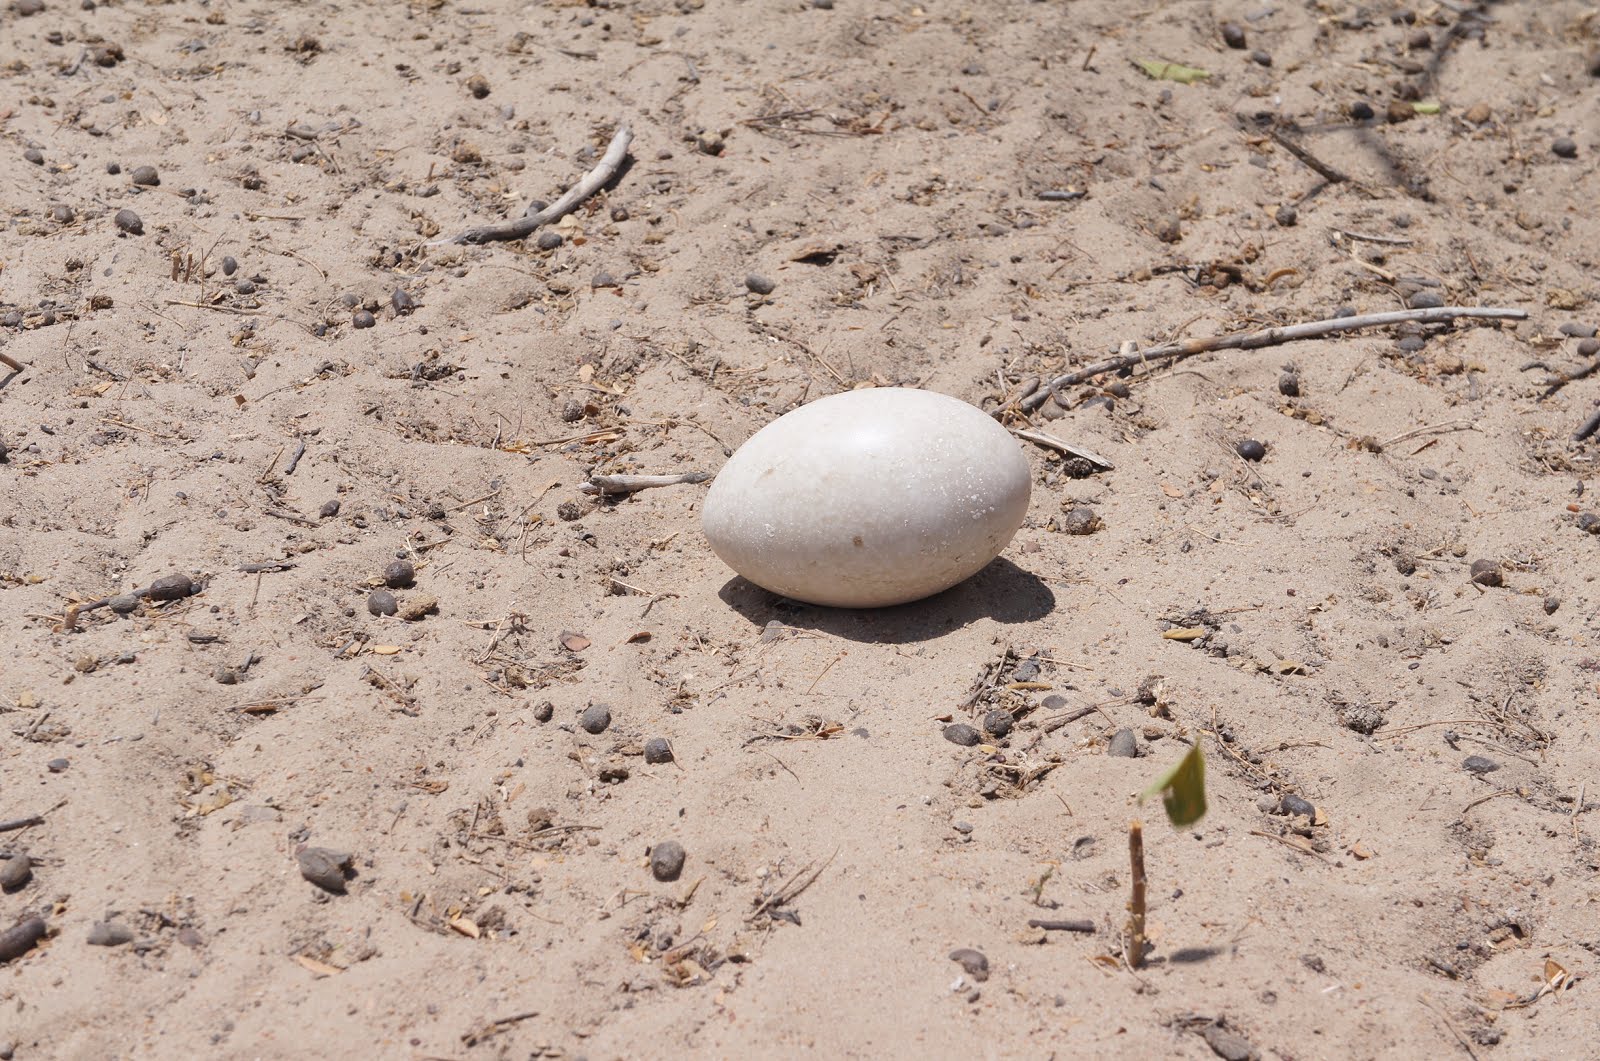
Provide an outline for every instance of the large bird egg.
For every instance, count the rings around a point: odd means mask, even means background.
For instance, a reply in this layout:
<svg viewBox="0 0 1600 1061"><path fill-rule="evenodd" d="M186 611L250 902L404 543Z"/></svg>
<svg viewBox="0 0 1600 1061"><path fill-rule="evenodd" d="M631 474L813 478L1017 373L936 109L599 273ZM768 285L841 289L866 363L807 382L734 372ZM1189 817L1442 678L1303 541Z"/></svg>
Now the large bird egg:
<svg viewBox="0 0 1600 1061"><path fill-rule="evenodd" d="M725 563L749 581L782 596L819 605L862 608L893 605L923 598L955 585L984 568L1007 546L1028 510L1031 482L1029 465L1007 430L972 405L945 395L906 388L872 388L829 396L790 412L758 431L731 457L710 488L703 505L703 527L710 546Z"/></svg>

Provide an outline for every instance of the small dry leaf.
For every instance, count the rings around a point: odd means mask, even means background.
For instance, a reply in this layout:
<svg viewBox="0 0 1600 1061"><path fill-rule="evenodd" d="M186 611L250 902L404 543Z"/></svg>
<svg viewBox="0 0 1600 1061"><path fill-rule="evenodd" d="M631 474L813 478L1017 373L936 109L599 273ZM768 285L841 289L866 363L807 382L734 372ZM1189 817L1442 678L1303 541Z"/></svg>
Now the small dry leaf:
<svg viewBox="0 0 1600 1061"><path fill-rule="evenodd" d="M448 922L448 927L459 934L474 939L480 938L481 933L479 927L472 921L464 917L455 917Z"/></svg>
<svg viewBox="0 0 1600 1061"><path fill-rule="evenodd" d="M1182 490L1169 484L1163 483L1159 485L1163 493L1170 498L1180 498L1184 495Z"/></svg>
<svg viewBox="0 0 1600 1061"><path fill-rule="evenodd" d="M559 638L560 646L570 652L580 652L591 646L591 640L582 634L568 631L564 631Z"/></svg>
<svg viewBox="0 0 1600 1061"><path fill-rule="evenodd" d="M401 646L385 645L372 646L371 650L374 654L383 655L391 655L398 654L401 650Z"/></svg>
<svg viewBox="0 0 1600 1061"><path fill-rule="evenodd" d="M1544 980L1546 988L1553 992L1560 990L1566 985L1570 977L1568 971L1558 963L1551 959L1546 959L1544 966Z"/></svg>
<svg viewBox="0 0 1600 1061"><path fill-rule="evenodd" d="M1375 852L1364 844L1362 841L1358 840L1349 846L1349 853L1358 860L1366 860L1374 857Z"/></svg>
<svg viewBox="0 0 1600 1061"><path fill-rule="evenodd" d="M641 643L649 641L653 636L650 631L639 631L632 634L626 639L626 643Z"/></svg>
<svg viewBox="0 0 1600 1061"><path fill-rule="evenodd" d="M345 971L339 967L322 962L302 954L298 954L294 956L296 962L300 964L319 978L336 975Z"/></svg>

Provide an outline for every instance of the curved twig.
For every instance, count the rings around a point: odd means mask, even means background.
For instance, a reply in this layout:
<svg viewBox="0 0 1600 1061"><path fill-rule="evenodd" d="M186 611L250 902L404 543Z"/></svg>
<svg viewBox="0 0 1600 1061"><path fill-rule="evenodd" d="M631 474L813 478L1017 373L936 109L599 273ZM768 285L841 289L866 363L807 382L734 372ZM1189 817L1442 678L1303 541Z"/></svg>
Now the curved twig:
<svg viewBox="0 0 1600 1061"><path fill-rule="evenodd" d="M1519 309L1490 307L1440 307L1360 315L1309 322L1251 332L1186 340L1122 354L1057 377L1018 404L1023 411L1030 412L1044 403L1060 388L1077 384L1097 376L1142 364L1178 360L1189 356L1226 349L1253 349L1349 331L1409 322L1426 323L1443 323L1459 318L1523 320L1529 313Z"/></svg>

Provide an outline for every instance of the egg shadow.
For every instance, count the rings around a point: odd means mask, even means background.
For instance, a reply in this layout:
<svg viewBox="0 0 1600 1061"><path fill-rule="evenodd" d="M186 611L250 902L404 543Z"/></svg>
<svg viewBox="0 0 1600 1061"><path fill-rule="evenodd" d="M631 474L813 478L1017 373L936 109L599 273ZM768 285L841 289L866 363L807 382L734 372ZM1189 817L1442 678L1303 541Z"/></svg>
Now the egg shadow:
<svg viewBox="0 0 1600 1061"><path fill-rule="evenodd" d="M774 620L792 627L818 631L861 643L900 644L933 640L985 617L1004 624L1030 623L1048 615L1055 609L1055 595L1042 579L1002 557L956 586L925 599L890 607L855 609L811 605L777 595L736 575L721 587L718 595L727 605L761 629Z"/></svg>

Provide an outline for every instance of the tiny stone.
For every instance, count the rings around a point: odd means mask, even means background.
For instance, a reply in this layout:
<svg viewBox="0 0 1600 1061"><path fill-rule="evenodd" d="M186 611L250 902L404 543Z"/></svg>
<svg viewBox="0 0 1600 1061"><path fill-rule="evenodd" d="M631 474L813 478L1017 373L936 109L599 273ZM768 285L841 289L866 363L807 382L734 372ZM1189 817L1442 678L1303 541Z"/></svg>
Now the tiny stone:
<svg viewBox="0 0 1600 1061"><path fill-rule="evenodd" d="M557 515L562 521L571 522L578 520L583 514L583 509L577 502L569 500L561 503L557 508Z"/></svg>
<svg viewBox="0 0 1600 1061"><path fill-rule="evenodd" d="M952 824L953 830L965 836L969 836L974 830L974 826L966 821L958 821Z"/></svg>
<svg viewBox="0 0 1600 1061"><path fill-rule="evenodd" d="M143 224L138 214L130 209L122 208L114 216L114 223L119 230L132 235L142 235L144 231Z"/></svg>
<svg viewBox="0 0 1600 1061"><path fill-rule="evenodd" d="M367 609L373 616L383 617L397 615L398 603L394 594L386 589L377 589L368 594Z"/></svg>
<svg viewBox="0 0 1600 1061"><path fill-rule="evenodd" d="M1397 348L1404 352L1413 353L1421 351L1425 346L1425 340L1420 336L1406 336L1397 341Z"/></svg>
<svg viewBox="0 0 1600 1061"><path fill-rule="evenodd" d="M1568 159L1575 158L1578 152L1578 147L1575 141L1568 137L1560 137L1553 142L1551 148L1552 152L1559 157Z"/></svg>
<svg viewBox="0 0 1600 1061"><path fill-rule="evenodd" d="M620 222L628 220L630 215L626 207L618 205L610 208L610 217L613 222Z"/></svg>
<svg viewBox="0 0 1600 1061"><path fill-rule="evenodd" d="M1576 523L1579 530L1592 534L1600 534L1600 515L1590 512L1579 513Z"/></svg>
<svg viewBox="0 0 1600 1061"><path fill-rule="evenodd" d="M121 166L117 162L113 161L106 164L106 172L110 175L117 175L121 173Z"/></svg>
<svg viewBox="0 0 1600 1061"><path fill-rule="evenodd" d="M130 614L139 607L139 597L134 594L122 594L111 598L107 605L115 614Z"/></svg>
<svg viewBox="0 0 1600 1061"><path fill-rule="evenodd" d="M397 288L392 292L390 301L392 307L398 315L408 315L416 310L417 304L414 298L404 288Z"/></svg>
<svg viewBox="0 0 1600 1061"><path fill-rule="evenodd" d="M1342 305L1335 308L1332 315L1335 318L1344 318L1358 315L1355 308L1347 305Z"/></svg>
<svg viewBox="0 0 1600 1061"><path fill-rule="evenodd" d="M1466 758L1462 764L1463 768L1469 772L1481 775L1487 774L1500 769L1500 763L1481 755L1473 755Z"/></svg>
<svg viewBox="0 0 1600 1061"><path fill-rule="evenodd" d="M1108 744L1107 749L1107 755L1113 757L1136 757L1138 753L1137 739L1132 729L1125 728L1117 731Z"/></svg>
<svg viewBox="0 0 1600 1061"><path fill-rule="evenodd" d="M1480 101L1470 107L1463 116L1464 120L1473 125L1482 125L1488 122L1492 116L1492 111L1487 103Z"/></svg>
<svg viewBox="0 0 1600 1061"><path fill-rule="evenodd" d="M214 678L219 684L228 685L236 685L239 681L239 676L238 672L235 668L225 665L219 665L214 672Z"/></svg>
<svg viewBox="0 0 1600 1061"><path fill-rule="evenodd" d="M647 764L660 765L674 761L674 756L669 740L658 737L649 740L644 744L643 756Z"/></svg>
<svg viewBox="0 0 1600 1061"><path fill-rule="evenodd" d="M415 567L409 560L397 559L387 564L383 571L383 579L386 586L392 589L407 588L414 584L415 576Z"/></svg>
<svg viewBox="0 0 1600 1061"><path fill-rule="evenodd" d="M834 0L811 0L813 8L821 10L832 10L834 7Z"/></svg>
<svg viewBox="0 0 1600 1061"><path fill-rule="evenodd" d="M135 938L135 934L130 927L120 922L112 921L95 921L87 937L87 943L92 946L113 947L129 943Z"/></svg>
<svg viewBox="0 0 1600 1061"><path fill-rule="evenodd" d="M981 951L970 948L960 948L950 952L949 959L960 964L968 976L974 981L983 982L989 978L989 960Z"/></svg>
<svg viewBox="0 0 1600 1061"><path fill-rule="evenodd" d="M1564 335L1575 338L1591 338L1597 335L1596 325L1573 322L1561 324L1559 331Z"/></svg>
<svg viewBox="0 0 1600 1061"><path fill-rule="evenodd" d="M399 613L401 618L409 622L419 621L429 614L435 613L438 608L438 598L430 594L423 594L406 599Z"/></svg>
<svg viewBox="0 0 1600 1061"><path fill-rule="evenodd" d="M1297 223L1298 215L1296 208L1288 203L1279 207L1275 214L1275 221L1281 227L1292 227Z"/></svg>
<svg viewBox="0 0 1600 1061"><path fill-rule="evenodd" d="M161 183L158 172L154 166L144 165L133 168L129 175L133 184L144 186L157 186Z"/></svg>
<svg viewBox="0 0 1600 1061"><path fill-rule="evenodd" d="M1561 602L1558 597L1551 596L1544 599L1543 606L1544 610L1547 615L1552 615L1559 609Z"/></svg>
<svg viewBox="0 0 1600 1061"><path fill-rule="evenodd" d="M19 16L25 17L34 15L43 11L45 6L42 0L16 0L12 7Z"/></svg>
<svg viewBox="0 0 1600 1061"><path fill-rule="evenodd" d="M1216 1055L1227 1061L1258 1061L1261 1055L1250 1042L1234 1032L1216 1023L1205 1026L1200 1035Z"/></svg>
<svg viewBox="0 0 1600 1061"><path fill-rule="evenodd" d="M1230 49L1241 50L1247 47L1247 36L1244 28L1236 23L1230 23L1221 24L1220 30L1223 41Z"/></svg>
<svg viewBox="0 0 1600 1061"><path fill-rule="evenodd" d="M61 773L66 771L70 765L70 760L63 758L57 758L48 761L46 765L49 772L54 773Z"/></svg>
<svg viewBox="0 0 1600 1061"><path fill-rule="evenodd" d="M1315 818L1316 808L1310 801L1292 793L1284 793L1280 800L1279 807L1281 813L1291 816L1304 816L1308 818Z"/></svg>
<svg viewBox="0 0 1600 1061"><path fill-rule="evenodd" d="M981 736L976 728L963 723L956 723L944 727L943 734L945 739L958 745L969 747L977 745L981 741Z"/></svg>
<svg viewBox="0 0 1600 1061"><path fill-rule="evenodd" d="M533 715L535 720L542 723L546 723L552 720L554 712L554 704L550 701L546 700L541 702L533 708Z"/></svg>
<svg viewBox="0 0 1600 1061"><path fill-rule="evenodd" d="M1412 32L1408 40L1408 47L1413 50L1426 50L1432 48L1432 35L1426 30L1420 28Z"/></svg>
<svg viewBox="0 0 1600 1061"><path fill-rule="evenodd" d="M490 94L490 87L486 78L479 74L468 79L467 88L474 98L482 100Z"/></svg>
<svg viewBox="0 0 1600 1061"><path fill-rule="evenodd" d="M337 499L331 499L323 504L318 511L321 518L330 518L335 517L340 513L341 507L341 502Z"/></svg>
<svg viewBox="0 0 1600 1061"><path fill-rule="evenodd" d="M222 270L225 276L232 276L236 271L238 267L237 261L231 256L226 256L222 259L221 266Z"/></svg>
<svg viewBox="0 0 1600 1061"><path fill-rule="evenodd" d="M1471 580L1480 585L1490 587L1495 587L1503 585L1503 577L1500 565L1497 561L1489 559L1480 559L1471 564Z"/></svg>
<svg viewBox="0 0 1600 1061"><path fill-rule="evenodd" d="M776 283L768 278L759 274L751 273L746 276L744 283L748 290L753 293L764 296L772 293L775 289Z"/></svg>
<svg viewBox="0 0 1600 1061"><path fill-rule="evenodd" d="M1437 291L1430 289L1422 289L1412 294L1408 300L1408 307L1415 309L1421 309L1438 308L1444 305L1443 297Z"/></svg>
<svg viewBox="0 0 1600 1061"><path fill-rule="evenodd" d="M152 601L168 601L179 600L198 592L200 587L186 574L175 573L156 579L149 588L148 595Z"/></svg>
<svg viewBox="0 0 1600 1061"><path fill-rule="evenodd" d="M76 218L76 213L71 206L63 204L58 204L52 208L51 215L53 220L61 224L71 224Z"/></svg>
<svg viewBox="0 0 1600 1061"><path fill-rule="evenodd" d="M580 727L592 735L597 735L603 732L610 726L612 719L609 705L601 703L593 705L585 709L580 718Z"/></svg>
<svg viewBox="0 0 1600 1061"><path fill-rule="evenodd" d="M677 880L681 873L686 859L686 851L678 841L668 840L653 846L650 853L651 872L657 881L668 882Z"/></svg>
<svg viewBox="0 0 1600 1061"><path fill-rule="evenodd" d="M29 148L24 151L23 156L27 162L37 165L43 165L45 159L42 151L36 148Z"/></svg>
<svg viewBox="0 0 1600 1061"><path fill-rule="evenodd" d="M1005 738L1012 730L1014 725L1014 718L1010 712L1000 708L996 708L986 713L983 718L982 725L984 732L997 739Z"/></svg>
<svg viewBox="0 0 1600 1061"><path fill-rule="evenodd" d="M1595 356L1600 350L1600 339L1586 338L1579 342L1576 348L1576 352L1578 356L1587 357Z"/></svg>
<svg viewBox="0 0 1600 1061"><path fill-rule="evenodd" d="M1286 371L1279 376L1278 387L1281 394L1287 397L1299 397L1301 392L1299 376L1295 373Z"/></svg>
<svg viewBox="0 0 1600 1061"><path fill-rule="evenodd" d="M0 889L8 893L16 891L25 886L32 877L31 860L29 855L18 853L0 863Z"/></svg>
<svg viewBox="0 0 1600 1061"><path fill-rule="evenodd" d="M1273 66L1273 57L1269 52L1258 49L1252 51L1250 57L1253 62L1260 66L1269 68Z"/></svg>
<svg viewBox="0 0 1600 1061"><path fill-rule="evenodd" d="M298 865L303 879L332 894L346 894L346 872L352 860L352 856L346 852L320 847L310 847L301 851L297 856Z"/></svg>
<svg viewBox="0 0 1600 1061"><path fill-rule="evenodd" d="M551 229L542 230L536 240L536 244L539 249L549 251L560 247L564 242L564 238L557 232Z"/></svg>
<svg viewBox="0 0 1600 1061"><path fill-rule="evenodd" d="M1253 462L1259 462L1266 456L1267 450L1265 444L1255 439L1244 439L1236 444L1236 451L1241 458Z"/></svg>
<svg viewBox="0 0 1600 1061"><path fill-rule="evenodd" d="M235 292L241 295L247 295L254 294L258 288L255 282L247 278L241 278L235 282Z"/></svg>
<svg viewBox="0 0 1600 1061"><path fill-rule="evenodd" d="M1091 507L1079 505L1072 508L1062 518L1059 525L1062 532L1069 535L1081 536L1091 534L1102 527L1102 522L1096 512Z"/></svg>
<svg viewBox="0 0 1600 1061"><path fill-rule="evenodd" d="M352 319L352 324L355 329L365 329L374 327L376 322L373 314L365 309L361 309L354 313Z"/></svg>
<svg viewBox="0 0 1600 1061"><path fill-rule="evenodd" d="M1372 119L1375 115L1373 108L1367 103L1363 101L1357 101L1349 106L1349 113L1352 119L1359 121L1364 121Z"/></svg>

